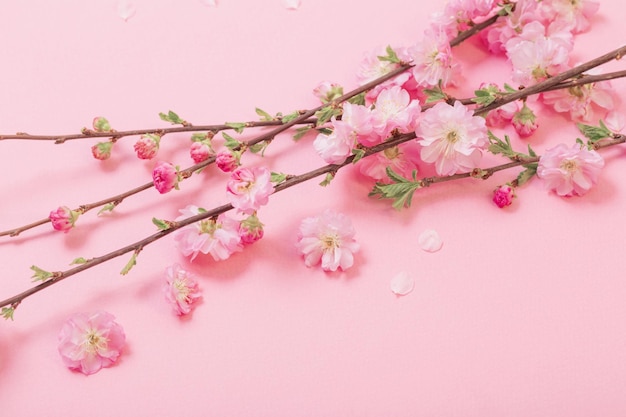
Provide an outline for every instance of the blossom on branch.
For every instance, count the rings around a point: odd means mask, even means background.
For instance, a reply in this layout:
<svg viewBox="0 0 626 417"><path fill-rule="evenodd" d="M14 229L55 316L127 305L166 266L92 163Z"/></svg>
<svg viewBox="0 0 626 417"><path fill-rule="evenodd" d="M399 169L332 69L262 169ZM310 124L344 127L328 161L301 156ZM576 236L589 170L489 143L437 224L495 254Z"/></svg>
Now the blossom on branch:
<svg viewBox="0 0 626 417"><path fill-rule="evenodd" d="M560 144L547 150L540 159L537 170L537 176L545 182L546 188L553 190L560 196L571 196L575 195L582 196L597 182L600 172L604 165L604 160L597 151L581 148L578 144L568 147L564 144Z"/></svg>
<svg viewBox="0 0 626 417"><path fill-rule="evenodd" d="M271 173L267 168L261 167L256 168L240 168L233 172L230 179L227 184L227 190L231 204L238 210L243 213L252 214L268 202L270 195L274 192L274 188L271 182Z"/></svg>
<svg viewBox="0 0 626 417"><path fill-rule="evenodd" d="M143 134L140 138L134 145L134 149L139 159L152 159L157 153L159 149L160 140L160 136L155 134Z"/></svg>
<svg viewBox="0 0 626 417"><path fill-rule="evenodd" d="M180 180L180 176L177 167L168 162L160 161L155 167L152 174L154 185L158 192L162 194L166 193L174 189L178 189L178 184Z"/></svg>
<svg viewBox="0 0 626 417"><path fill-rule="evenodd" d="M197 282L191 274L184 270L179 264L175 264L165 269L165 282L163 286L163 291L166 299L170 304L177 315L184 315L189 314L192 310L196 301L202 298L201 292Z"/></svg>
<svg viewBox="0 0 626 417"><path fill-rule="evenodd" d="M93 374L103 368L112 366L118 359L125 345L125 334L122 327L116 322L114 316L104 311L99 311L91 314L81 313L75 314L65 322L60 332L58 350L65 365L71 369L79 371L87 375Z"/></svg>
<svg viewBox="0 0 626 417"><path fill-rule="evenodd" d="M80 212L71 209L65 206L61 206L55 210L51 211L49 215L49 218L54 229L58 231L62 231L66 233L74 227L75 223L80 215Z"/></svg>
<svg viewBox="0 0 626 417"><path fill-rule="evenodd" d="M321 262L321 266L324 271L346 270L352 266L354 261L353 254L358 251L359 245L354 238L355 231L349 218L343 214L326 209L320 216L307 218L302 221L298 234L298 241L296 246L300 253L304 255L304 260L307 267L315 266Z"/></svg>

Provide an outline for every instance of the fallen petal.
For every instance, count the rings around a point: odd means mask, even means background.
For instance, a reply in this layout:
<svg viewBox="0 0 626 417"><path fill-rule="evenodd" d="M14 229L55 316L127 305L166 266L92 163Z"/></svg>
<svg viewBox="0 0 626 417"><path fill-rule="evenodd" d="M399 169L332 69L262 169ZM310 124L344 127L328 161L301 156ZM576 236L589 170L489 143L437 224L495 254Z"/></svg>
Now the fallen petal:
<svg viewBox="0 0 626 417"><path fill-rule="evenodd" d="M301 4L301 0L282 0L282 3L284 7L290 10L295 10L299 8Z"/></svg>
<svg viewBox="0 0 626 417"><path fill-rule="evenodd" d="M135 15L136 11L135 5L131 2L127 0L120 0L118 3L117 9L119 17L120 17L125 21L126 21Z"/></svg>
<svg viewBox="0 0 626 417"><path fill-rule="evenodd" d="M391 291L398 295L405 295L411 292L414 288L414 279L408 276L408 274L406 271L402 271L395 276L391 281Z"/></svg>
<svg viewBox="0 0 626 417"><path fill-rule="evenodd" d="M423 231L420 235L418 239L418 243L421 248L425 251L430 252L435 252L441 249L443 243L439 235L435 230L428 229Z"/></svg>
<svg viewBox="0 0 626 417"><path fill-rule="evenodd" d="M213 7L217 7L218 3L218 1L216 0L199 0L203 5Z"/></svg>

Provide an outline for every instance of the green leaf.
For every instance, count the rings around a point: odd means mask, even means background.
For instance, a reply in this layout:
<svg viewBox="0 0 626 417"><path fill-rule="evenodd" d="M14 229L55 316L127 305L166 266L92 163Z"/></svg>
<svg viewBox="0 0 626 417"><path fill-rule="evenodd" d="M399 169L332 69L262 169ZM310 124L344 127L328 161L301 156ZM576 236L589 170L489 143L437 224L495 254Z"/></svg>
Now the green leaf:
<svg viewBox="0 0 626 417"><path fill-rule="evenodd" d="M524 185L527 182L534 176L536 175L538 163L533 163L532 164L524 165L525 169L518 174L517 179L517 185L520 186Z"/></svg>
<svg viewBox="0 0 626 417"><path fill-rule="evenodd" d="M515 4L516 3L505 3L507 4L503 4L501 9L499 10L497 14L500 16L506 16L512 14L513 8Z"/></svg>
<svg viewBox="0 0 626 417"><path fill-rule="evenodd" d="M262 121L271 121L275 118L265 111L257 107L255 110L256 114L260 116Z"/></svg>
<svg viewBox="0 0 626 417"><path fill-rule="evenodd" d="M9 319L13 320L14 318L14 316L15 308L11 306L12 307L3 307L0 313L4 319L8 320Z"/></svg>
<svg viewBox="0 0 626 417"><path fill-rule="evenodd" d="M69 264L72 265L77 265L84 264L88 262L88 260L82 257L78 257L80 258L76 258Z"/></svg>
<svg viewBox="0 0 626 417"><path fill-rule="evenodd" d="M601 139L612 137L612 133L600 119L599 127L595 126L587 125L581 123L577 123L577 126L583 135L589 139L592 143L597 141Z"/></svg>
<svg viewBox="0 0 626 417"><path fill-rule="evenodd" d="M296 111L289 114L282 116L281 120L283 124L284 124L288 123L297 118L301 116L300 112L298 111Z"/></svg>
<svg viewBox="0 0 626 417"><path fill-rule="evenodd" d="M431 89L424 89L423 91L426 95L427 96L426 103L429 103L441 100L445 100L449 97L444 93L442 89L442 81L440 80L437 86Z"/></svg>
<svg viewBox="0 0 626 417"><path fill-rule="evenodd" d="M515 93L519 91L508 84L506 83L505 82L504 87L505 91L508 93Z"/></svg>
<svg viewBox="0 0 626 417"><path fill-rule="evenodd" d="M270 143L266 141L262 141L248 147L249 150L253 153L260 153L262 157L263 156L265 151L269 144Z"/></svg>
<svg viewBox="0 0 626 417"><path fill-rule="evenodd" d="M225 141L224 146L231 150L233 150L240 147L241 145L242 144L231 136L224 132L222 132L222 135Z"/></svg>
<svg viewBox="0 0 626 417"><path fill-rule="evenodd" d="M379 56L377 57L380 61L384 61L392 63L401 63L401 61L391 46L387 46L386 51L387 55L383 56Z"/></svg>
<svg viewBox="0 0 626 417"><path fill-rule="evenodd" d="M353 164L357 162L365 156L365 150L360 148L355 148L352 150L352 154L355 155L355 156L352 161Z"/></svg>
<svg viewBox="0 0 626 417"><path fill-rule="evenodd" d="M330 106L326 106L315 113L315 117L318 119L316 124L319 126L324 124L331 120L332 117L340 115L343 111L341 109Z"/></svg>
<svg viewBox="0 0 626 417"><path fill-rule="evenodd" d="M285 181L286 180L288 175L283 173L271 172L271 178L270 180L272 183L279 184Z"/></svg>
<svg viewBox="0 0 626 417"><path fill-rule="evenodd" d="M193 133L191 137L191 141L194 142L200 142L204 141L208 139L208 134L206 133Z"/></svg>
<svg viewBox="0 0 626 417"><path fill-rule="evenodd" d="M300 140L303 137L313 128L311 125L307 125L307 126L300 127L296 129L296 133L293 135L293 139L296 141Z"/></svg>
<svg viewBox="0 0 626 417"><path fill-rule="evenodd" d="M138 251L135 251L125 266L120 272L121 275L127 275L132 268L136 265L136 260L138 255Z"/></svg>
<svg viewBox="0 0 626 417"><path fill-rule="evenodd" d="M48 271L46 271L34 265L33 264L30 268L33 272L34 270L34 275L31 277L34 282L39 281L43 282L47 280L53 276L54 274Z"/></svg>
<svg viewBox="0 0 626 417"><path fill-rule="evenodd" d="M329 185L331 183L335 176L333 173L327 173L325 178L321 183L320 181L319 185L325 187Z"/></svg>
<svg viewBox="0 0 626 417"><path fill-rule="evenodd" d="M476 90L475 93L475 97L471 99L473 102L478 104L484 106L491 104L492 102L496 100L496 96L493 92L492 89L484 89L480 90Z"/></svg>
<svg viewBox="0 0 626 417"><path fill-rule="evenodd" d="M413 171L412 176L413 180L409 180L398 174L389 167L387 167L386 172L388 176L394 183L389 184L377 182L368 196L375 196L382 199L393 199L392 207L398 210L404 207L410 207L415 190L416 190L422 187L421 182L416 179L417 172Z"/></svg>
<svg viewBox="0 0 626 417"><path fill-rule="evenodd" d="M102 213L103 214L106 212L111 212L115 209L116 205L117 204L112 203L108 203L102 207L103 208L99 210L97 214L99 217Z"/></svg>
<svg viewBox="0 0 626 417"><path fill-rule="evenodd" d="M226 125L227 126L231 128L236 132L240 134L243 132L246 126L246 123L240 122L230 122L232 123L227 122Z"/></svg>
<svg viewBox="0 0 626 417"><path fill-rule="evenodd" d="M163 113L159 113L161 120L168 122L175 125L176 124L187 125L187 122L179 117L176 113L170 110L169 110L167 114Z"/></svg>
<svg viewBox="0 0 626 417"><path fill-rule="evenodd" d="M167 230L171 227L171 223L165 220L159 219L155 217L152 218L152 223L160 230Z"/></svg>

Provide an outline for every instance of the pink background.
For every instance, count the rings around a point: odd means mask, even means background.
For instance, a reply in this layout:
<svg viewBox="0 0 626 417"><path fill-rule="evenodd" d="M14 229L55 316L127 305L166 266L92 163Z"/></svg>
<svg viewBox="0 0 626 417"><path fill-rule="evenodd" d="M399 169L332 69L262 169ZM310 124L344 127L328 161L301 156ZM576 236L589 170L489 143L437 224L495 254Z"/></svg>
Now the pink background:
<svg viewBox="0 0 626 417"><path fill-rule="evenodd" d="M0 322L0 407L2 415L127 416L626 416L626 283L623 251L626 198L624 148L603 151L607 163L598 186L583 198L562 199L546 192L537 180L522 189L512 208L499 211L490 200L491 190L516 174L506 171L485 182L459 181L419 191L410 209L396 212L387 204L366 197L371 185L352 168L344 169L327 189L313 182L276 194L259 214L266 227L266 238L223 263L200 257L192 264L178 254L169 237L144 249L129 276L118 275L129 257L122 257L71 278L24 301L12 322ZM380 45L407 45L421 38L429 14L444 7L441 1L304 0L299 11L287 11L278 0L224 0L214 9L193 0L135 0L137 14L125 23L117 14L117 1L54 1L6 2L1 6L0 133L73 133L90 124L93 116L106 116L117 130L167 126L157 115L170 109L195 124L255 120L254 107L285 113L318 105L310 90L324 79L352 88L362 54ZM0 228L7 229L42 218L59 205L76 207L148 182L154 161L138 161L132 151L133 138L121 139L111 160L99 164L89 153L94 141L75 141L60 145L19 141L0 142L4 179L0 183ZM74 257L95 257L154 233L151 217L173 219L190 202L208 208L224 203L223 175L213 168L181 184L181 190L161 197L154 189L128 199L111 215L96 217L96 210L83 216L68 235L53 232L48 225L0 241L1 299L28 288L33 263L47 270L64 270ZM126 331L128 345L118 365L88 377L65 369L57 352L57 336L63 322L74 312L111 311ZM350 215L362 248L353 268L344 273L325 273L317 268L306 268L294 248L296 230L302 218L318 214L327 207ZM620 46L626 13L619 0L603 1L591 32L578 36L573 57L582 62ZM163 299L160 288L165 267L178 261L198 276L205 297L190 319L178 320ZM284 134L268 149L265 159L246 155L244 162L296 175L323 164L312 150L312 136L295 144ZM490 60L472 41L456 50L466 69L465 96L482 81L508 81L509 68L503 60ZM542 110L539 130L531 142L538 153L560 141L570 143L581 134L564 117ZM189 167L188 134L165 136L159 158ZM445 241L441 252L423 253L416 241L424 229L436 229ZM391 277L405 270L416 280L413 293L397 298L389 289ZM623 96L626 85L621 79L613 84ZM623 69L617 62L602 69Z"/></svg>

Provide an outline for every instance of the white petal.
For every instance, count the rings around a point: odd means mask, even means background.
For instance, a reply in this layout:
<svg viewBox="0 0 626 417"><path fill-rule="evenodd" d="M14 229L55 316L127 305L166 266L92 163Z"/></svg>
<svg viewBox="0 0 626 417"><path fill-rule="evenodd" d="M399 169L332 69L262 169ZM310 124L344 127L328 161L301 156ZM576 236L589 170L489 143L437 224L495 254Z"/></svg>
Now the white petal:
<svg viewBox="0 0 626 417"><path fill-rule="evenodd" d="M284 7L290 10L295 10L299 8L301 4L301 0L282 0L282 3Z"/></svg>
<svg viewBox="0 0 626 417"><path fill-rule="evenodd" d="M217 7L218 3L218 1L216 0L199 0L203 5L213 7Z"/></svg>
<svg viewBox="0 0 626 417"><path fill-rule="evenodd" d="M406 271L402 271L395 276L391 281L391 291L398 295L405 295L411 292L414 288L414 279L408 276L408 274Z"/></svg>
<svg viewBox="0 0 626 417"><path fill-rule="evenodd" d="M418 239L419 246L425 251L430 252L435 252L441 249L443 243L439 235L435 230L428 229L423 231L420 235Z"/></svg>
<svg viewBox="0 0 626 417"><path fill-rule="evenodd" d="M126 21L135 15L136 9L134 4L128 0L119 0L117 8L118 13L119 17Z"/></svg>

